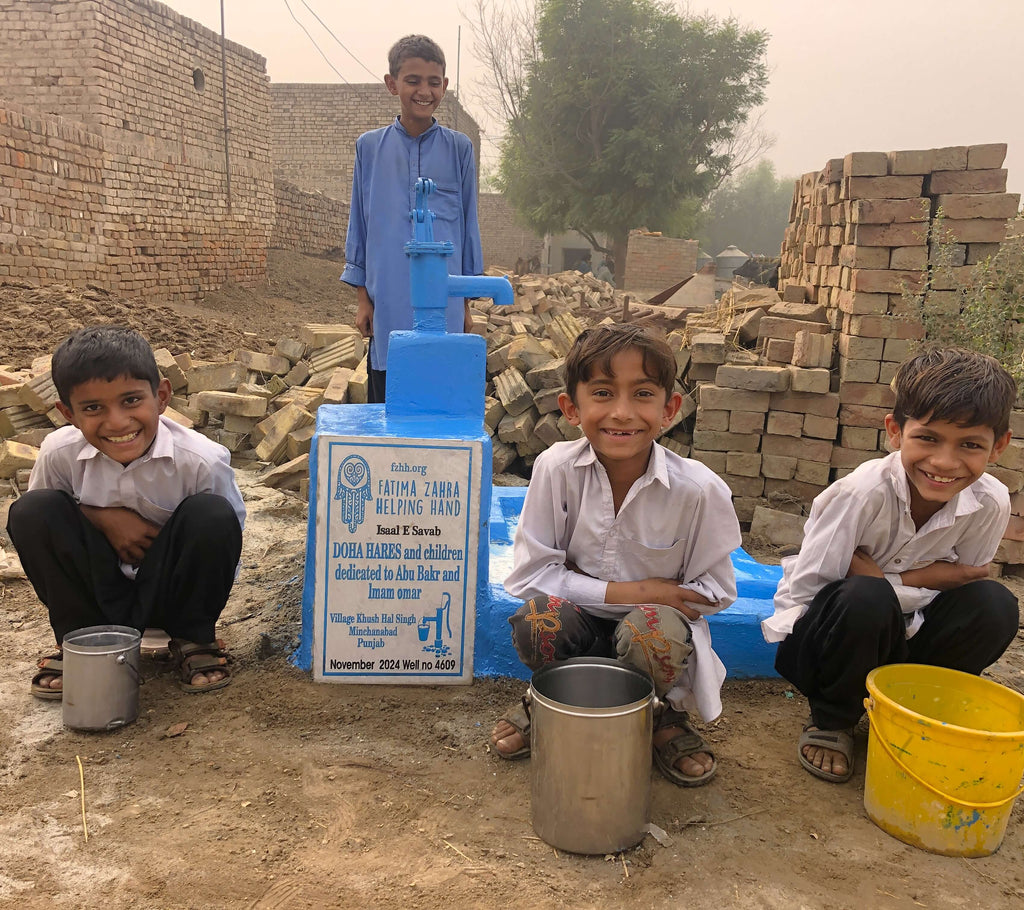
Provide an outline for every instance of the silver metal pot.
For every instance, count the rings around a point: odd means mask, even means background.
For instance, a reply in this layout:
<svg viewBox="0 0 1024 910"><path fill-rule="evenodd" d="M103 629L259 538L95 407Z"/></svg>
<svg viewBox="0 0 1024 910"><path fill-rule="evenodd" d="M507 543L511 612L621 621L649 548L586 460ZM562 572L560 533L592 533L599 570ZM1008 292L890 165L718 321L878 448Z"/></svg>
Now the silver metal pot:
<svg viewBox="0 0 1024 910"><path fill-rule="evenodd" d="M652 756L653 715L657 700L650 676L611 659L583 657L550 664L533 674L526 700L531 713L531 800L533 829L546 843L565 851L586 854L612 853L631 847L643 838L649 812Z"/></svg>
<svg viewBox="0 0 1024 910"><path fill-rule="evenodd" d="M141 635L136 629L116 624L83 628L66 634L63 641L63 724L72 729L94 731L113 730L133 722L139 714L139 664Z"/></svg>

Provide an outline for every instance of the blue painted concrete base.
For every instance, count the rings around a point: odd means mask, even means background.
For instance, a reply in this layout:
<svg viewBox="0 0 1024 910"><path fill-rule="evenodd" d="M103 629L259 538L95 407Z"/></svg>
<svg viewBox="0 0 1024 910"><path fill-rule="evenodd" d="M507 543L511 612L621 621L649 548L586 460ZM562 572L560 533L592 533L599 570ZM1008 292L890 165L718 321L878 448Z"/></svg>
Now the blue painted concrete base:
<svg viewBox="0 0 1024 910"><path fill-rule="evenodd" d="M503 582L511 570L514 537L526 492L526 487L497 487L490 491L489 536L482 528L480 552L489 565L489 581L486 588L478 582L477 607L474 646L474 676L505 676L528 679L531 673L520 661L512 646L508 618L522 603L505 592ZM732 678L774 677L775 644L765 643L759 623L773 613L772 600L782 573L780 566L761 565L741 548L731 554L737 580L738 600L726 610L708 618L715 650ZM302 669L310 669L313 588L311 543L307 549L306 583L303 596L303 633L299 648L292 659ZM371 435L384 434L385 419L382 406L361 406L382 425L371 430ZM315 459L311 461L310 542L315 518ZM332 412L327 423L317 428L336 431L353 428L336 426L338 417ZM365 414L360 429L366 431ZM407 434L412 428L403 424L402 428Z"/></svg>
<svg viewBox="0 0 1024 910"><path fill-rule="evenodd" d="M492 489L490 520L490 570L489 599L477 605L474 675L481 676L502 675L528 679L532 673L520 662L511 642L508 618L522 603L505 592L502 584L512 568L512 545L526 491L526 487L497 487ZM730 678L775 677L774 662L776 645L765 643L759 623L773 613L773 596L782 573L781 567L759 564L741 548L731 554L737 580L738 600L726 610L708 618L715 650L725 665Z"/></svg>

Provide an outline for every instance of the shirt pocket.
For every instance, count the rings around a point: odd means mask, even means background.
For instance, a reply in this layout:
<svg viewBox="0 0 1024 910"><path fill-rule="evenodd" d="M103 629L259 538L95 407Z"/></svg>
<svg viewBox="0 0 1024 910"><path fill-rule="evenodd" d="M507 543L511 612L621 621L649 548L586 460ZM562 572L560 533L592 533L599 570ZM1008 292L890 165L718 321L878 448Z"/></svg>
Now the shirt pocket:
<svg viewBox="0 0 1024 910"><path fill-rule="evenodd" d="M175 508L167 508L151 501L143 496L139 496L136 503L139 514L145 519L161 527L164 526L174 513Z"/></svg>
<svg viewBox="0 0 1024 910"><path fill-rule="evenodd" d="M683 538L677 540L666 547L661 547L628 538L622 540L621 551L621 567L624 574L620 580L630 581L656 577L677 579L682 573L687 540Z"/></svg>
<svg viewBox="0 0 1024 910"><path fill-rule="evenodd" d="M434 192L427 200L427 208L434 212L437 219L446 222L456 222L461 219L462 214L461 195L458 187L444 186L437 184Z"/></svg>

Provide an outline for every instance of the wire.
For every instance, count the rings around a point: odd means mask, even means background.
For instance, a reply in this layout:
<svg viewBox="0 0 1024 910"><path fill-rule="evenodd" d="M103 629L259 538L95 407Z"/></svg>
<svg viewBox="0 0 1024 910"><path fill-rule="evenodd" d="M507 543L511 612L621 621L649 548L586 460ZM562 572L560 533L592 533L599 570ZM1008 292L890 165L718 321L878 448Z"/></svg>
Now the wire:
<svg viewBox="0 0 1024 910"><path fill-rule="evenodd" d="M346 84L350 84L341 73L331 62L310 33L298 18L294 14L288 0L284 0L285 5L293 19L297 23L307 36L330 67Z"/></svg>
<svg viewBox="0 0 1024 910"><path fill-rule="evenodd" d="M380 79L379 75L374 73L352 52L347 48L305 0L301 0L303 4L307 9L335 41L375 80Z"/></svg>

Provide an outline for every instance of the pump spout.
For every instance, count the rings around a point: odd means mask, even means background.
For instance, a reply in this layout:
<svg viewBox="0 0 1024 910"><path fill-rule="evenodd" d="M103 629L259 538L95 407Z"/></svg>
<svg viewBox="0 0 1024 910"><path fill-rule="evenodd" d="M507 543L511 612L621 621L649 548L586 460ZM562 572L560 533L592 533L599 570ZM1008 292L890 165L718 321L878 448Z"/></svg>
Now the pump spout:
<svg viewBox="0 0 1024 910"><path fill-rule="evenodd" d="M492 299L495 304L504 305L511 305L514 301L514 295L511 283L504 277L448 275L448 297L484 297Z"/></svg>

